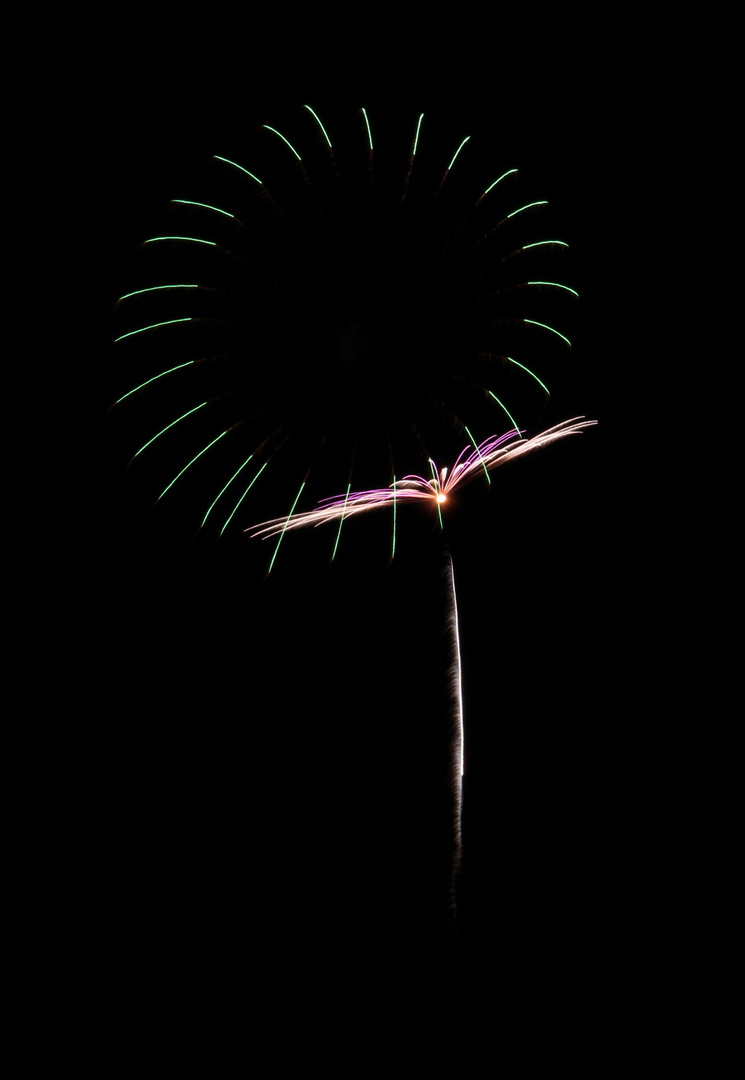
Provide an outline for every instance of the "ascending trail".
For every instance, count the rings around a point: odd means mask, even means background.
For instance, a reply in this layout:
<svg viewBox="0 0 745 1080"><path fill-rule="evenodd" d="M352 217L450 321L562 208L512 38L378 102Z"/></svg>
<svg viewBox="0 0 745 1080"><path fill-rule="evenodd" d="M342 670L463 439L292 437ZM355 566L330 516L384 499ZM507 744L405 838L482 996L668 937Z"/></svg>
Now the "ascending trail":
<svg viewBox="0 0 745 1080"><path fill-rule="evenodd" d="M448 677L451 700L450 765L450 780L453 812L452 823L452 848L449 890L449 908L452 920L455 924L457 908L457 886L462 858L462 804L464 761L464 728L462 694L461 660L457 602L452 557L446 549L444 571L449 596L446 623L451 655Z"/></svg>

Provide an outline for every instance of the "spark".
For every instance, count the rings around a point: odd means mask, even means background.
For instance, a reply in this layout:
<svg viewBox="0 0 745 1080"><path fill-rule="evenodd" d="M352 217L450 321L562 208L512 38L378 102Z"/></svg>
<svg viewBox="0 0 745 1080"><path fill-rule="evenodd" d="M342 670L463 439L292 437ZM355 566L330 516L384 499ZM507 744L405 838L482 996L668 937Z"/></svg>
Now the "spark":
<svg viewBox="0 0 745 1080"><path fill-rule="evenodd" d="M163 235L149 238L142 243L149 244L164 241L181 241L217 247L216 242L200 238L186 236L172 235Z"/></svg>
<svg viewBox="0 0 745 1080"><path fill-rule="evenodd" d="M291 151L297 159L297 160L302 161L302 157L283 134L269 125L264 124L262 127L276 135L282 140Z"/></svg>
<svg viewBox="0 0 745 1080"><path fill-rule="evenodd" d="M170 289L193 288L199 288L199 284L191 283L189 284L177 284L152 286L136 290L122 295L117 302L139 295L150 292L162 291Z"/></svg>
<svg viewBox="0 0 745 1080"><path fill-rule="evenodd" d="M239 170L260 185L263 186L262 181L254 174L239 164L218 154L212 156L216 160L221 161Z"/></svg>
<svg viewBox="0 0 745 1080"><path fill-rule="evenodd" d="M447 168L446 172L449 173L452 169L458 156L465 145L470 139L470 136L466 136L462 141L458 148L455 152Z"/></svg>
<svg viewBox="0 0 745 1080"><path fill-rule="evenodd" d="M362 107L361 111L365 122L368 140L368 145L369 151L373 151L373 145L370 125L366 110Z"/></svg>
<svg viewBox="0 0 745 1080"><path fill-rule="evenodd" d="M488 186L478 200L479 202L487 195L503 180L508 176L517 173L518 169L514 168L505 172Z"/></svg>
<svg viewBox="0 0 745 1080"><path fill-rule="evenodd" d="M422 123L424 116L423 112L419 117L417 124L415 137L411 153L413 158L416 155L419 137L420 132Z"/></svg>
<svg viewBox="0 0 745 1080"><path fill-rule="evenodd" d="M130 331L114 339L115 343L138 334L165 326L180 322L188 322L192 321L191 317L183 317L165 320L153 324Z"/></svg>
<svg viewBox="0 0 745 1080"><path fill-rule="evenodd" d="M309 111L316 121L322 133L329 148L333 149L331 141L325 128L316 112L307 104L303 107L308 111Z"/></svg>
<svg viewBox="0 0 745 1080"><path fill-rule="evenodd" d="M235 215L227 211L213 205L192 200L182 199L172 199L174 203L198 207L204 209L210 210L230 218L234 219Z"/></svg>

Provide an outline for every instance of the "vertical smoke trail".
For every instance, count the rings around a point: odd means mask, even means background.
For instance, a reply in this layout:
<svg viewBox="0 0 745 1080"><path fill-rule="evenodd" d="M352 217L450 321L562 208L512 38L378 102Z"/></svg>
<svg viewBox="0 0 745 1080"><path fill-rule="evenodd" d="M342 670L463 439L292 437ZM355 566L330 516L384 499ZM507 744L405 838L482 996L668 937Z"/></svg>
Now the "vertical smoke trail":
<svg viewBox="0 0 745 1080"><path fill-rule="evenodd" d="M462 793L464 765L464 736L460 647L457 602L452 557L446 549L445 575L449 597L446 626L450 642L451 658L448 673L448 679L451 698L450 781L453 814L452 821L452 852L449 891L449 906L453 923L456 919L457 905L456 891L462 858Z"/></svg>

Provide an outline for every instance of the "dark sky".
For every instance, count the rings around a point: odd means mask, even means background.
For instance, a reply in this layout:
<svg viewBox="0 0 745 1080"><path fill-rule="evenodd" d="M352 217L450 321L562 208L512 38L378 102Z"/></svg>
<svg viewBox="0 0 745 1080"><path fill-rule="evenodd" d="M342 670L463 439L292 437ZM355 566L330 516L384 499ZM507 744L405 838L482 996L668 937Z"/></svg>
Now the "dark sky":
<svg viewBox="0 0 745 1080"><path fill-rule="evenodd" d="M106 1077L144 1075L138 1059L148 1043L153 1074L200 1065L202 1074L244 1076L258 1061L408 1077L444 1062L469 1077L480 1066L617 1061L619 1052L699 1053L711 1016L701 986L718 969L712 922L721 875L709 803L720 752L706 722L716 708L719 584L707 527L719 503L699 457L681 464L675 434L693 411L687 386L695 358L675 285L683 252L675 238L686 194L672 188L696 124L648 74L654 45L599 28L590 47L565 26L536 40L507 25L485 44L482 26L430 39L381 30L362 43L359 28L324 46L319 26L286 42L267 27L218 29L205 40L183 24L149 36L144 26L121 28L102 55L70 74L66 165L79 190L67 254L84 269L71 304L83 341L63 393L72 396L64 442L61 544L50 557L55 586L45 643L68 719L49 733L58 763L39 809L48 843L52 949L69 1051ZM307 100L321 111L341 101L415 113L432 108L444 123L491 138L503 156L545 179L570 234L580 300L572 377L557 389L558 406L599 419L599 428L497 473L492 491L470 494L448 534L459 589L467 734L463 863L456 946L445 914L448 870L447 695L440 538L418 522L389 571L375 531L355 537L331 571L316 544L293 537L268 582L264 547L243 537L217 548L199 545L144 508L145 498L124 474L108 428L110 309L126 284L137 244L156 226L179 176L220 142Z"/></svg>

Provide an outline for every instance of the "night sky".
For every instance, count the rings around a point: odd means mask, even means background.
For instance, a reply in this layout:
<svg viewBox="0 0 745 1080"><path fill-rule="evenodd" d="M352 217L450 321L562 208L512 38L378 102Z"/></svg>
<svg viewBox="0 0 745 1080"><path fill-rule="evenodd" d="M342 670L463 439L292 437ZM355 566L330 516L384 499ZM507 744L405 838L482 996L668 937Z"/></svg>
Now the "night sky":
<svg viewBox="0 0 745 1080"><path fill-rule="evenodd" d="M99 1077L280 1075L295 1067L356 1076L478 1075L568 1063L601 1075L617 1061L710 1059L723 949L715 923L727 883L712 798L722 750L715 722L724 705L717 678L723 569L712 537L721 495L702 454L681 458L679 426L721 393L721 375L691 387L697 352L676 285L686 252L677 236L680 214L697 193L676 188L696 121L648 75L652 46L598 30L592 48L581 48L569 26L536 42L507 28L488 50L475 25L454 40L376 35L362 46L348 28L337 45L320 45L320 28L282 44L263 26L236 40L228 26L198 49L196 28L167 28L152 39L131 25L68 79L66 161L77 214L57 251L61 270L78 265L66 336L81 334L55 384L60 396L59 510L41 643L58 704L42 728L53 766L33 811L42 839L42 965L52 958L49 993L62 1028L59 1057ZM180 177L225 140L307 102L327 116L339 102L415 117L422 110L494 147L495 168L517 164L544 188L572 246L571 276L582 296L573 319L573 359L552 380L551 423L583 412L600 426L495 473L492 488L470 487L447 526L460 607L466 734L462 870L456 932L447 916L449 841L447 645L441 535L421 516L402 526L396 560L389 568L384 527L357 522L333 567L318 537L289 536L267 581L268 546L238 534L219 545L199 543L153 501L141 473L127 472L121 431L111 432L112 304L130 282L137 244L156 229ZM722 450L721 435L708 432L708 455Z"/></svg>

